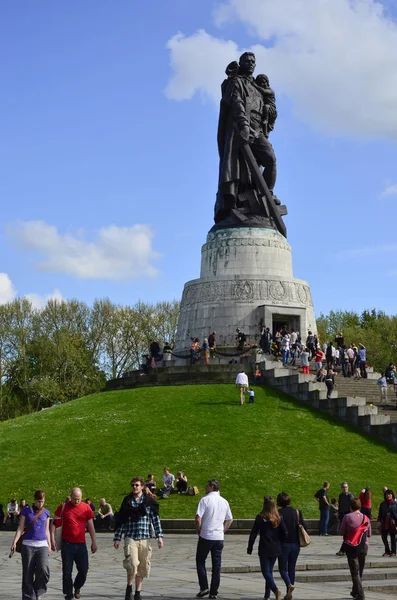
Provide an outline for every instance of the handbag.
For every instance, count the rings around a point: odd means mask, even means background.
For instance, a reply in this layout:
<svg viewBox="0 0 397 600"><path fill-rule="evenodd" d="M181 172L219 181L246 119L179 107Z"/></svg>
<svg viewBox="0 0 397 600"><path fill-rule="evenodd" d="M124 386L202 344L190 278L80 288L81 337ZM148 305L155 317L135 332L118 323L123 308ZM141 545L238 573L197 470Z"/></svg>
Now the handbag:
<svg viewBox="0 0 397 600"><path fill-rule="evenodd" d="M298 521L298 527L299 545L301 548L306 547L311 544L311 539L301 523L300 522L300 515L298 510L297 509Z"/></svg>
<svg viewBox="0 0 397 600"><path fill-rule="evenodd" d="M64 508L66 503L64 503L62 507L62 510L60 516L58 517L54 517L54 521L57 518L58 518L62 520L62 524L58 527L56 527L54 536L55 538L56 549L59 551L61 549L62 541L62 536L63 522L62 515L63 517Z"/></svg>
<svg viewBox="0 0 397 600"><path fill-rule="evenodd" d="M15 548L17 553L21 553L22 544L24 539L25 534L29 531L36 521L41 515L44 511L44 506L35 516L27 527L25 527L23 532L18 540L16 544L16 548Z"/></svg>

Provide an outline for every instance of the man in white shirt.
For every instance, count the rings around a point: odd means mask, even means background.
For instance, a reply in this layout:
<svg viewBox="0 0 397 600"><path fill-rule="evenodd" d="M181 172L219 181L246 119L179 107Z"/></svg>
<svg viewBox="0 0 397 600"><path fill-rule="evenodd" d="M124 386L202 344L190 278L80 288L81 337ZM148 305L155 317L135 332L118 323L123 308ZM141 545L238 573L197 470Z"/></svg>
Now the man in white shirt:
<svg viewBox="0 0 397 600"><path fill-rule="evenodd" d="M224 544L224 533L228 530L232 523L233 519L229 504L219 493L219 481L212 479L207 482L206 489L206 496L201 499L198 506L195 519L196 531L199 537L196 554L196 564L200 590L196 597L203 598L208 595L210 599L216 599L220 582L221 562L221 557ZM212 566L211 585L209 589L205 562L209 552L211 552Z"/></svg>
<svg viewBox="0 0 397 600"><path fill-rule="evenodd" d="M243 369L237 376L236 381L236 386L239 387L240 391L240 403L242 406L245 402L245 394L249 384L248 377L245 373Z"/></svg>

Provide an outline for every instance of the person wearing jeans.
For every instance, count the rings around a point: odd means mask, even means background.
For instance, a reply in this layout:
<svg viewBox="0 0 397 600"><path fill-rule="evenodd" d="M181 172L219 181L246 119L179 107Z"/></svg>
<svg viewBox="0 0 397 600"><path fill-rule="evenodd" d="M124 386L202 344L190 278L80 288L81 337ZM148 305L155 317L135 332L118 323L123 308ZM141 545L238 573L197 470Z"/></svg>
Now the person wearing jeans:
<svg viewBox="0 0 397 600"><path fill-rule="evenodd" d="M281 592L278 588L273 577L273 568L277 558L282 555L282 543L286 538L288 533L284 522L277 509L274 499L270 496L264 496L263 508L256 518L250 535L247 550L247 554L252 554L253 547L258 533L260 537L259 541L258 552L262 574L266 582L265 587L265 594L264 598L268 600L272 591L275 595L276 600L281 600Z"/></svg>
<svg viewBox="0 0 397 600"><path fill-rule="evenodd" d="M279 513L283 520L288 531L287 536L282 543L282 554L278 559L278 565L280 574L286 586L286 595L283 600L291 600L294 589L295 581L295 572L297 560L300 552L299 537L299 523L307 530L307 528L301 511L294 508L290 505L291 500L289 495L285 492L281 492L277 497L277 503L280 508Z"/></svg>
<svg viewBox="0 0 397 600"><path fill-rule="evenodd" d="M62 542L61 547L63 592L66 600L80 599L81 595L80 591L86 580L88 569L88 555L85 538L86 526L91 538L91 550L94 554L97 550L96 537L93 522L95 516L90 506L82 501L82 492L80 488L73 488L70 499L56 509L53 522L51 526L51 544L53 551L57 550L55 535L56 528L62 526ZM73 563L76 563L77 575L73 583L72 575Z"/></svg>
<svg viewBox="0 0 397 600"><path fill-rule="evenodd" d="M196 597L201 599L209 594L209 598L217 598L218 590L220 582L221 564L221 559L224 542L224 533L228 530L232 523L233 519L229 504L219 493L219 480L212 479L207 482L206 489L206 495L200 501L196 513L195 521L196 531L199 536L196 553L196 565L199 585L200 589ZM209 553L211 553L212 565L212 572L210 588L208 586L208 581L205 563Z"/></svg>
<svg viewBox="0 0 397 600"><path fill-rule="evenodd" d="M320 535L328 536L329 509L329 505L328 490L330 486L329 482L325 481L321 489L315 494L315 498L319 501L320 517L320 524L319 522Z"/></svg>
<svg viewBox="0 0 397 600"><path fill-rule="evenodd" d="M61 551L62 563L62 572L63 592L67 598L73 598L73 586L75 590L80 590L84 585L86 581L88 570L88 553L86 543L71 543L63 539ZM76 579L72 583L73 562L76 566L77 572Z"/></svg>

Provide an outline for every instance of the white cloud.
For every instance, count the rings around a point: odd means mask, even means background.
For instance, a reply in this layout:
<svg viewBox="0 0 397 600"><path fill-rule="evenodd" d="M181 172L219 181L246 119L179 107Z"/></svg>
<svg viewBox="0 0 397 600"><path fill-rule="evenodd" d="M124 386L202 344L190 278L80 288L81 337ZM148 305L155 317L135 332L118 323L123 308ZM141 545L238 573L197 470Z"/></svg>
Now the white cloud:
<svg viewBox="0 0 397 600"><path fill-rule="evenodd" d="M49 300L55 300L61 303L64 299L61 293L58 289L54 289L54 291L47 295L42 295L35 293L29 293L25 296L31 303L34 308L39 309L43 309L46 305Z"/></svg>
<svg viewBox="0 0 397 600"><path fill-rule="evenodd" d="M13 240L19 248L33 253L39 256L38 266L41 271L69 274L80 279L97 279L120 280L136 277L152 277L157 275L158 271L151 263L161 255L152 250L152 240L154 233L145 225L136 225L129 227L119 227L112 225L99 230L95 241L84 240L81 232L77 235L59 233L56 227L41 221L30 221L11 225L7 229L8 236Z"/></svg>
<svg viewBox="0 0 397 600"><path fill-rule="evenodd" d="M16 297L17 293L8 274L4 273L0 273L0 304L5 304L12 301Z"/></svg>
<svg viewBox="0 0 397 600"><path fill-rule="evenodd" d="M278 95L285 94L291 99L296 113L301 119L327 133L372 138L397 138L397 23L389 17L383 5L375 0L264 0L224 0L215 13L215 21L220 26L231 19L243 23L255 38L264 43L253 45L252 49L257 55L257 72L267 72ZM221 40L201 31L191 36L176 35L169 41L168 46L171 51L171 63L174 73L166 91L169 98L182 99L189 98L198 90L218 102L223 72L228 62L235 59L243 49L238 50L234 42Z"/></svg>
<svg viewBox="0 0 397 600"><path fill-rule="evenodd" d="M167 44L167 48L171 50L171 64L174 74L165 91L168 98L176 100L184 100L192 98L196 92L200 92L209 97L215 102L219 102L220 84L223 79L226 67L232 60L236 60L239 56L238 46L234 42L221 40L208 35L205 31L199 30L196 34L187 37L180 33L171 38Z"/></svg>
<svg viewBox="0 0 397 600"><path fill-rule="evenodd" d="M384 191L381 193L380 198L383 198L397 195L397 184L393 184L386 187Z"/></svg>

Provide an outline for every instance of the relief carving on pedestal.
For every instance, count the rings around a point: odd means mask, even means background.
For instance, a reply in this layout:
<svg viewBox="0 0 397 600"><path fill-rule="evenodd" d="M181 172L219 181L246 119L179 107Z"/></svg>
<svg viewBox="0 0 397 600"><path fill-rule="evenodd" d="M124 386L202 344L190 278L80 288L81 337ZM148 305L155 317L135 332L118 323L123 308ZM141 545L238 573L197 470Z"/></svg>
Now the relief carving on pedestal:
<svg viewBox="0 0 397 600"><path fill-rule="evenodd" d="M296 284L297 293L299 301L303 304L307 304L308 302L308 295L306 290L304 286L299 284Z"/></svg>
<svg viewBox="0 0 397 600"><path fill-rule="evenodd" d="M250 300L254 298L254 285L252 281L242 280L244 281L235 281L234 288L233 292L235 297L241 300Z"/></svg>
<svg viewBox="0 0 397 600"><path fill-rule="evenodd" d="M309 287L302 284L291 281L249 279L233 280L199 282L186 286L183 293L181 305L184 306L196 303L205 302L240 301L256 301L260 302L267 301L278 303L298 303L304 306L312 306L312 301Z"/></svg>
<svg viewBox="0 0 397 600"><path fill-rule="evenodd" d="M261 239L250 237L240 237L232 238L226 240L222 239L212 240L214 239L209 239L207 243L202 246L202 252L207 252L205 251L216 249L222 246L226 246L230 247L235 246L259 246L270 247L284 250L291 252L291 246L286 242L276 238L275 239L269 238Z"/></svg>
<svg viewBox="0 0 397 600"><path fill-rule="evenodd" d="M274 281L270 283L269 289L269 293L270 295L274 300L279 301L285 298L286 294L286 289L285 284L284 284L279 281Z"/></svg>

